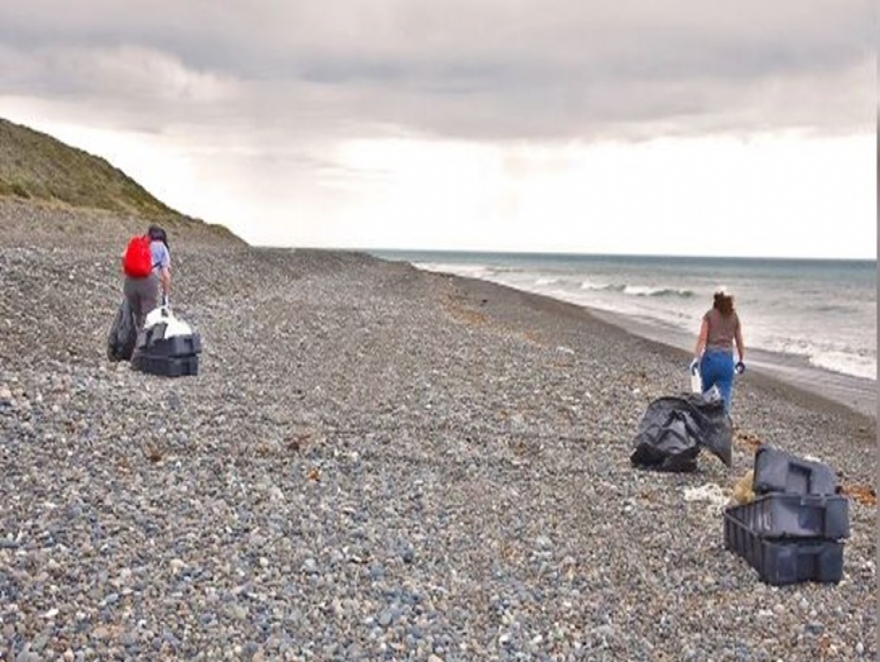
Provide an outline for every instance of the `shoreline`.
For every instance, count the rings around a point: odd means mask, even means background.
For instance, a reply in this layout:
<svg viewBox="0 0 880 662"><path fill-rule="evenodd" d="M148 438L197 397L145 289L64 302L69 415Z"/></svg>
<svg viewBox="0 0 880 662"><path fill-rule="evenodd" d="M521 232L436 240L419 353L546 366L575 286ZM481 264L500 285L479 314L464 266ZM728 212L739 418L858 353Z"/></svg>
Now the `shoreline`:
<svg viewBox="0 0 880 662"><path fill-rule="evenodd" d="M746 362L748 375L776 381L819 400L841 407L876 421L878 412L877 381L837 372L810 365L805 358L747 347L747 358ZM691 338L677 330L667 329L642 319L585 307L595 317L635 335L684 352L688 357L692 356L692 346L695 342L696 334Z"/></svg>
<svg viewBox="0 0 880 662"><path fill-rule="evenodd" d="M839 408L869 419L876 425L878 411L877 382L871 379L833 371L812 365L803 357L755 348L747 347L747 378L772 384L776 382L795 391L799 400L810 399L817 407L835 410ZM406 260L378 257L389 262L403 261L419 271L488 283L552 301L564 303L581 309L594 318L632 335L682 353L682 370L686 371L697 333L690 335L677 328L662 324L650 319L600 309L492 280L424 269Z"/></svg>
<svg viewBox="0 0 880 662"><path fill-rule="evenodd" d="M689 375L686 369L692 352L658 338L652 338L604 318L603 313L582 305L492 281L455 274L425 271L407 263L415 271L426 276L447 279L465 292L468 300L482 307L487 318L493 318L527 336L549 335L553 342L571 341L557 347L557 351L577 347L597 334L617 347L629 347L640 363L631 367L641 383L633 391L648 402L654 398L689 391ZM765 371L756 369L747 371L735 384L733 417L735 429L747 439L757 440L797 454L807 454L826 460L842 475L865 480L862 469L855 465L845 466L835 459L840 451L835 444L826 447L824 440L839 436L848 440L852 450L858 448L876 457L877 411L866 407L864 411ZM633 374L611 373L604 375L606 380L626 382ZM809 432L795 432L808 419L814 420ZM745 457L750 459L754 449L750 447ZM491 305L496 299L500 303L497 310ZM807 442L803 434L816 437ZM869 471L869 481L873 481L874 471Z"/></svg>

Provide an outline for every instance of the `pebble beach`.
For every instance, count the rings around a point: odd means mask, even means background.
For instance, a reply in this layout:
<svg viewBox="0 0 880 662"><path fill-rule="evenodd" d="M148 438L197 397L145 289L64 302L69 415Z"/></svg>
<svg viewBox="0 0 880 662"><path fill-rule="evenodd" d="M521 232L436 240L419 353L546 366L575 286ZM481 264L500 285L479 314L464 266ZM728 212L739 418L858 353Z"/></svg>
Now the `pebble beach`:
<svg viewBox="0 0 880 662"><path fill-rule="evenodd" d="M0 213L0 370L0 660L31 660L553 660L869 660L877 657L877 509L869 493L876 476L876 419L752 372L738 380L734 396L733 467L704 451L695 474L661 474L634 469L629 459L638 425L650 401L688 389L687 358L681 351L628 334L575 306L475 280L434 273L352 252L251 248L198 236L170 241L174 275L171 308L200 333L204 347L197 376L174 379L145 375L106 358L106 336L122 295L118 260L128 229L122 222L80 237L53 231L64 223L93 228L95 218L3 203ZM850 495L851 536L844 544L844 579L838 584L766 585L745 561L723 547L722 510L761 442L831 464Z"/></svg>

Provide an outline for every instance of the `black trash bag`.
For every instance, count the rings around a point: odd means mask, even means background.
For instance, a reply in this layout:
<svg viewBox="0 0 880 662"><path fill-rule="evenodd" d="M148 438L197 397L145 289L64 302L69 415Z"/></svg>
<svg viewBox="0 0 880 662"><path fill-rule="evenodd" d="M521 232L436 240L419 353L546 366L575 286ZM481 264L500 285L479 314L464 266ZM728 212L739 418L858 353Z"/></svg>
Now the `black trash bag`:
<svg viewBox="0 0 880 662"><path fill-rule="evenodd" d="M135 317L127 298L123 298L108 335L108 345L107 352L109 360L113 361L130 360L132 356L137 338L137 330Z"/></svg>
<svg viewBox="0 0 880 662"><path fill-rule="evenodd" d="M631 456L631 463L635 466L673 472L691 472L697 469L696 459L701 449L705 447L717 456L727 467L732 465L732 424L721 399L705 397L700 394L685 394L681 396L660 397L650 404L641 422L634 441L635 449Z"/></svg>

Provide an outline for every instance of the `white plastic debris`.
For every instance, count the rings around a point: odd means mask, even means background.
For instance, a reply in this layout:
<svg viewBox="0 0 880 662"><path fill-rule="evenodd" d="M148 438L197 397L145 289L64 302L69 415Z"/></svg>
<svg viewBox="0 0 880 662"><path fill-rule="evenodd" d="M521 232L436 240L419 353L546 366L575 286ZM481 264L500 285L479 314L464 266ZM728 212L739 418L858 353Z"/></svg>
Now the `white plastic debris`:
<svg viewBox="0 0 880 662"><path fill-rule="evenodd" d="M684 500L690 502L699 501L704 502L708 502L710 509L720 511L727 505L729 499L720 486L714 483L708 483L699 487L691 488L685 488L684 493Z"/></svg>
<svg viewBox="0 0 880 662"><path fill-rule="evenodd" d="M189 324L174 316L170 309L166 307L158 307L146 315L144 327L149 328L160 323L165 323L166 327L163 337L167 339L176 336L187 336L192 335L192 330Z"/></svg>

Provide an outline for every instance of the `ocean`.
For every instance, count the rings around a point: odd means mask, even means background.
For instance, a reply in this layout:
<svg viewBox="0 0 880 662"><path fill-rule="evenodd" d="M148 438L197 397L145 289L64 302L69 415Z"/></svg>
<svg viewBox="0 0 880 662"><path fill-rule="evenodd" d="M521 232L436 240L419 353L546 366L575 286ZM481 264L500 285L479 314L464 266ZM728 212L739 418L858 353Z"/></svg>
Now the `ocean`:
<svg viewBox="0 0 880 662"><path fill-rule="evenodd" d="M711 306L713 294L720 285L731 291L742 323L747 367L758 369L876 416L877 344L877 261L792 259L734 258L404 251L371 251L383 259L407 261L420 269L482 279L588 307L600 317L642 336L693 352L702 314Z"/></svg>

